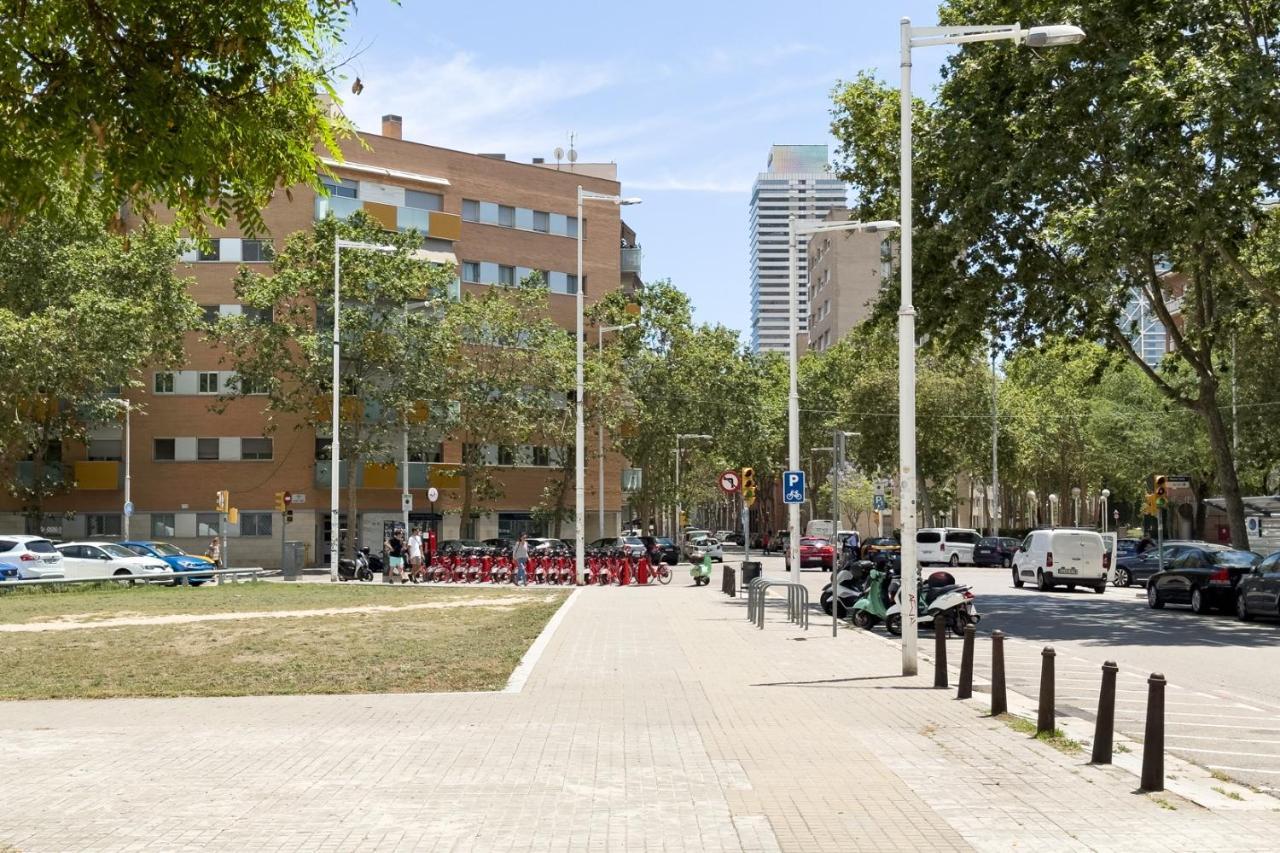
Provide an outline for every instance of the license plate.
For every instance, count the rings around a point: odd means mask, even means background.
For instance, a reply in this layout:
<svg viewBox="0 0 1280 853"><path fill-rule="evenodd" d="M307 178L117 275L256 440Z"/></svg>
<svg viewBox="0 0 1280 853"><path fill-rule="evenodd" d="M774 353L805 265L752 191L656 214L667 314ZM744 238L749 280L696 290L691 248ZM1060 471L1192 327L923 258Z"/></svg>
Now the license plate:
<svg viewBox="0 0 1280 853"><path fill-rule="evenodd" d="M1078 574L1078 570L1074 567L1062 567L1058 573L1062 575L1074 575Z"/></svg>

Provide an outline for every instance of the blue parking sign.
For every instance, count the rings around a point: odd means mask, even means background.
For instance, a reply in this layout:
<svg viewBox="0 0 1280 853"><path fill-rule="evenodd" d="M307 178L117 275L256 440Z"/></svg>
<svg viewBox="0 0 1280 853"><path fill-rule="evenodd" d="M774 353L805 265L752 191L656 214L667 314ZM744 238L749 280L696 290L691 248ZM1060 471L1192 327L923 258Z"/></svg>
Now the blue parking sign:
<svg viewBox="0 0 1280 853"><path fill-rule="evenodd" d="M805 499L805 473L801 470L789 470L783 472L783 495L785 504L802 504Z"/></svg>

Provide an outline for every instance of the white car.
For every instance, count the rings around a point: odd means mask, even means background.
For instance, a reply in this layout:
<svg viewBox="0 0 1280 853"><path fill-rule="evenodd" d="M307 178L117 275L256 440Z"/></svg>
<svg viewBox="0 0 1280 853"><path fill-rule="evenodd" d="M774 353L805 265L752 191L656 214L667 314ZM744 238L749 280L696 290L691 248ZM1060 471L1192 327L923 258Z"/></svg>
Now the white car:
<svg viewBox="0 0 1280 853"><path fill-rule="evenodd" d="M172 580L173 569L165 562L153 557L140 556L124 546L107 542L82 541L59 544L56 549L61 553L66 576L69 580L109 576L136 576Z"/></svg>
<svg viewBox="0 0 1280 853"><path fill-rule="evenodd" d="M49 539L32 535L0 535L0 561L17 568L17 579L22 580L51 579L64 577L63 557L55 548Z"/></svg>
<svg viewBox="0 0 1280 853"><path fill-rule="evenodd" d="M930 564L947 564L954 567L963 564L972 565L974 548L981 536L976 530L956 528L924 528L917 531L917 561L922 566Z"/></svg>
<svg viewBox="0 0 1280 853"><path fill-rule="evenodd" d="M708 556L714 561L723 563L724 556L722 548L718 539L706 536L702 536L685 542L684 548L685 556L690 562L701 562L703 558Z"/></svg>
<svg viewBox="0 0 1280 853"><path fill-rule="evenodd" d="M1027 535L1013 559L1013 583L1016 588L1033 582L1039 591L1044 591L1064 585L1071 589L1077 586L1091 587L1100 595L1105 592L1110 572L1110 553L1105 547L1102 535L1092 530L1065 528L1047 530L1033 530Z"/></svg>

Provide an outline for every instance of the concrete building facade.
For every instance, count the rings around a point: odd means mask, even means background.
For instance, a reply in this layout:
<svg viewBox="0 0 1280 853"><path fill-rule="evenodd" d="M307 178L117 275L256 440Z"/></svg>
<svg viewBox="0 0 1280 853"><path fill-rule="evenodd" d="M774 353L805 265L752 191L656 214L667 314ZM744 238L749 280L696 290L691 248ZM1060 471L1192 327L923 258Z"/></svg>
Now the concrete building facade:
<svg viewBox="0 0 1280 853"><path fill-rule="evenodd" d="M869 318L886 281L892 276L892 240L881 234L846 231L811 236L807 246L807 332L809 349L823 351L836 343L855 327ZM825 218L830 221L848 220L850 212L842 207L830 210Z"/></svg>
<svg viewBox="0 0 1280 853"><path fill-rule="evenodd" d="M550 285L550 316L568 330L575 326L577 228L584 227L584 298L588 306L614 290L640 281L639 245L614 204L589 204L581 227L576 218L577 187L609 195L621 193L614 164L547 165L450 150L402 139L400 117L387 116L380 134L366 133L343 144L344 162L327 162L334 174L327 197L301 185L277 193L263 214L270 236L249 240L234 226L210 229L211 248L184 254L182 274L190 277L190 294L209 318L243 312L232 282L242 264L268 272L273 247L332 212L342 219L361 209L392 230L418 229L434 258L456 263L463 292L519 281L528 271L543 271ZM210 407L234 376L198 330L187 333L185 363L176 371L146 370L142 388L123 391L134 407L130 445L134 513L126 524L123 512L124 435L120 424L93 429L87 445L65 443L57 452L71 490L45 501L45 518L35 525L14 498L0 498L0 531L19 532L35 527L52 538L117 537L156 538L201 552L217 528L215 491L228 490L241 520L228 529L230 557L238 565L279 565L284 540L303 542L309 564L328 559L330 463L327 458L327 438L297 419L276 417L279 428L268 434L263 401L250 396L230 401L219 414ZM472 521L475 538L552 532L535 525L531 513L552 473L554 461L528 448L487 448L505 494ZM449 441L411 453L408 474L414 505L410 523L435 527L441 539L458 537L463 528L461 483L451 465L461 461L462 443ZM367 465L359 475L360 542L379 549L388 524L401 521L401 465ZM609 454L603 462L587 454L587 537L597 537L597 465L605 465L606 535L618 531L623 510L620 457ZM292 522L285 527L273 504L278 490L292 493ZM427 499L427 486L437 486L440 496L433 508ZM31 463L18 463L17 477L31 473Z"/></svg>
<svg viewBox="0 0 1280 853"><path fill-rule="evenodd" d="M766 172L759 173L754 184L750 206L750 282L752 347L756 351L786 351L788 347L789 321L789 221L792 216L800 220L822 219L833 208L846 208L847 189L844 183L832 176L829 165L827 145L775 145L771 148ZM800 241L797 257L800 329L802 334L809 313L807 299L807 263L804 242Z"/></svg>

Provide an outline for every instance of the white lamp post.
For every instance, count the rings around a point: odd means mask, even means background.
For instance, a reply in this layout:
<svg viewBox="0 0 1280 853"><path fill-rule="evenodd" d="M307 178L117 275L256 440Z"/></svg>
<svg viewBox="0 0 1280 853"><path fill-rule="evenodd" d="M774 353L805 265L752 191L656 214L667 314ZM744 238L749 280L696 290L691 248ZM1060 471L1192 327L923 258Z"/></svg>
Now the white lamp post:
<svg viewBox="0 0 1280 853"><path fill-rule="evenodd" d="M395 246L375 244L346 240L334 237L334 266L332 368L331 460L330 555L330 577L333 582L338 581L338 565L340 546L339 501L340 443L339 431L340 423L340 343L339 330L340 308L340 261L342 249L362 250L389 253L397 251Z"/></svg>
<svg viewBox="0 0 1280 853"><path fill-rule="evenodd" d="M844 231L871 233L896 230L899 223L890 220L868 222L815 220L798 221L793 214L789 219L789 333L788 356L789 380L788 411L788 434L789 442L788 465L791 470L800 470L800 455L797 340L799 331L798 314L798 238L803 235ZM792 569L799 576L800 505L792 502L788 507L788 525L790 532L787 545Z"/></svg>
<svg viewBox="0 0 1280 853"><path fill-rule="evenodd" d="M1111 493L1109 489L1103 488L1100 493L1101 501L1101 517L1103 534L1108 532L1108 524L1109 498Z"/></svg>
<svg viewBox="0 0 1280 853"><path fill-rule="evenodd" d="M124 500L122 530L124 541L130 541L130 521L133 510L131 498L131 412L132 406L131 401L123 398L113 398L112 402L122 407L125 413L124 442L123 454L124 458Z"/></svg>
<svg viewBox="0 0 1280 853"><path fill-rule="evenodd" d="M702 434L676 434L676 465L675 469L676 509L675 533L674 538L678 548L682 548L682 511L680 493L681 459L680 443L683 439L706 440L712 439L712 435Z"/></svg>
<svg viewBox="0 0 1280 853"><path fill-rule="evenodd" d="M1072 487L1071 492L1073 500L1073 515L1074 519L1073 526L1079 528L1079 505L1081 490L1079 487Z"/></svg>
<svg viewBox="0 0 1280 853"><path fill-rule="evenodd" d="M1086 37L1082 29L1068 25L1041 26L1024 29L1021 25L913 27L909 18L903 17L900 23L901 84L900 95L900 170L901 236L900 257L901 277L899 321L899 420L901 517L901 556L903 601L902 666L904 675L915 675L917 671L917 602L919 574L915 538L917 529L916 506L915 385L915 311L912 300L912 117L911 77L912 48L1007 40L1035 47L1050 47L1078 43Z"/></svg>
<svg viewBox="0 0 1280 853"><path fill-rule="evenodd" d="M1050 528L1055 528L1057 524L1057 511L1059 499L1057 493L1050 493L1048 496L1050 511Z"/></svg>
<svg viewBox="0 0 1280 853"><path fill-rule="evenodd" d="M598 535L602 537L604 533L605 503L605 480L603 443L604 439L603 418L598 421ZM603 351L603 337L605 333L620 331L637 327L637 322L619 325L598 327L598 356L602 363Z"/></svg>
<svg viewBox="0 0 1280 853"><path fill-rule="evenodd" d="M585 435L584 413L582 404L584 393L584 297L583 244L585 229L583 210L585 201L598 201L622 206L640 203L640 199L593 192L577 186L577 211L576 306L576 355L575 400L576 419L575 436L575 571L574 584L580 583L584 573L585 565Z"/></svg>
<svg viewBox="0 0 1280 853"><path fill-rule="evenodd" d="M1033 490L1027 490L1026 495L1030 508L1030 525L1034 530L1038 525L1038 514L1037 493Z"/></svg>

